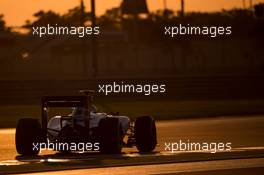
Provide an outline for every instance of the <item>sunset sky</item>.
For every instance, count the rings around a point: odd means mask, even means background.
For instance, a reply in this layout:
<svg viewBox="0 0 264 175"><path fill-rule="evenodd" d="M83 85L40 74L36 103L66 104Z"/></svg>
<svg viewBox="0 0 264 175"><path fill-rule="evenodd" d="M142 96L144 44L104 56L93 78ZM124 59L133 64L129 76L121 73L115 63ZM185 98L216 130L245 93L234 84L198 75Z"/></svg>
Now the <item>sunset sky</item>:
<svg viewBox="0 0 264 175"><path fill-rule="evenodd" d="M8 26L20 26L25 23L25 20L29 19L33 19L32 15L39 10L52 10L59 13L64 13L69 9L79 4L80 0L20 0L0 0L0 14L4 14L4 18ZM218 11L222 9L228 9L236 7L243 7L243 0L185 0L186 8L187 11ZM105 12L105 10L115 6L119 6L122 0L96 0L97 8L97 15L100 15ZM163 8L163 0L147 0L148 2L149 9L153 11L154 10ZM174 10L179 10L180 6L180 0L167 0L167 7ZM86 10L90 10L89 9L90 0L85 0ZM253 4L254 3L264 2L264 0L253 0ZM249 5L249 0L246 0L247 6Z"/></svg>

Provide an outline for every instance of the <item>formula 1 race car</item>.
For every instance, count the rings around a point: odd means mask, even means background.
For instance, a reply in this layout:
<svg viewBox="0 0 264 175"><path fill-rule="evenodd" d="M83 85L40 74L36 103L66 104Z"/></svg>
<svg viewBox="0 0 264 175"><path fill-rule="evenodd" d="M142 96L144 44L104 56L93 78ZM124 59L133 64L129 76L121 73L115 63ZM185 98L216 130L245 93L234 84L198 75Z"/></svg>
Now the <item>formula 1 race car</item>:
<svg viewBox="0 0 264 175"><path fill-rule="evenodd" d="M47 96L42 98L42 116L41 125L37 119L28 118L20 119L16 129L16 147L18 154L25 155L37 155L40 151L44 144L53 149L62 152L68 152L79 151L80 147L76 146L81 143L89 143L85 148L86 151L99 151L106 154L116 154L121 153L122 147L131 147L136 146L139 152L152 152L155 148L157 144L155 120L152 117L148 116L137 117L135 122L130 122L129 118L125 116L113 115L109 115L105 113L99 113L94 105L92 105L93 91L81 91L85 94L81 96ZM48 108L73 108L73 111L68 116L55 116L48 120ZM76 149L72 150L71 147L65 147L66 144L73 145L74 142ZM63 149L62 149L56 145L63 146ZM84 145L82 145L82 150L84 149Z"/></svg>

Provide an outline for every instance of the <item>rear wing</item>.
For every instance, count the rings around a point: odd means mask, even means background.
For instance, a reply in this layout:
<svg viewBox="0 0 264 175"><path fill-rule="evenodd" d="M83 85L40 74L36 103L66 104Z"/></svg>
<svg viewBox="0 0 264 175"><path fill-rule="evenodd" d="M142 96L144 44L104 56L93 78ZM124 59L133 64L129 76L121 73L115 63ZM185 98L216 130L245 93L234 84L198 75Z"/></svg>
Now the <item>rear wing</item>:
<svg viewBox="0 0 264 175"><path fill-rule="evenodd" d="M87 133L89 133L89 126L90 112L90 108L91 104L90 103L91 101L90 96L85 95L83 96L44 96L41 101L42 103L42 107L41 111L42 117L42 128L44 136L45 137L47 136L47 132L48 114L47 109L51 107L81 107L85 109L85 116L88 116L85 122L85 126L87 129Z"/></svg>
<svg viewBox="0 0 264 175"><path fill-rule="evenodd" d="M87 96L46 96L42 98L42 106L43 108L54 107L85 107L87 106L88 98Z"/></svg>

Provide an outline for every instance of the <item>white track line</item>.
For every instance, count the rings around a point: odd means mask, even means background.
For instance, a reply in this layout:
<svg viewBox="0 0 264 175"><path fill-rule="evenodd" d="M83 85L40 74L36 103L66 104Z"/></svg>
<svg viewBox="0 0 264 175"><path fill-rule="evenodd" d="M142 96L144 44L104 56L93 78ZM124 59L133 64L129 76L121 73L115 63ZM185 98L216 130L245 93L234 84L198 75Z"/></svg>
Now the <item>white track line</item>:
<svg viewBox="0 0 264 175"><path fill-rule="evenodd" d="M63 158L39 158L33 159L15 160L8 160L2 161L0 162L0 166L11 166L28 164L33 163L63 163L75 161L81 161L97 159L98 157L98 155L94 156L85 156L83 157L80 155L81 158L77 158L77 159L73 157ZM163 151L164 152L160 152L153 154L148 154L130 153L124 154L120 156L109 156L99 155L100 158L115 158L129 157L133 158L134 157L148 157L167 156L173 156L181 154L190 153L210 153L210 151L179 151L175 152ZM240 148L235 148L230 151L221 151L224 152L228 152L230 153L235 152L254 151L254 150L259 151L263 150L264 152L264 147L238 147ZM214 154L216 153L212 153L210 154Z"/></svg>

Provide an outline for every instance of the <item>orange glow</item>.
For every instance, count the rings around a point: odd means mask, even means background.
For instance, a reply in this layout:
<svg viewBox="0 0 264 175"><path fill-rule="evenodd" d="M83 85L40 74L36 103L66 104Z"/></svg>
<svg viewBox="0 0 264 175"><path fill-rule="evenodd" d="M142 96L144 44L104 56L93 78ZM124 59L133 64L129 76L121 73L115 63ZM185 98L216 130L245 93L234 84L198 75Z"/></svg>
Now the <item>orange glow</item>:
<svg viewBox="0 0 264 175"><path fill-rule="evenodd" d="M32 16L36 11L41 10L52 10L59 13L64 13L69 9L79 4L81 0L25 0L21 1L15 0L0 0L0 14L4 14L7 25L12 26L19 26L25 23L25 20L34 18ZM243 5L242 0L185 0L186 11L218 11L222 9L228 9L236 7L242 7ZM104 13L106 9L120 5L121 0L96 0L97 8L97 15L100 15ZM149 9L153 11L154 10L164 8L163 0L147 0L148 2ZM180 6L180 0L167 0L167 7L174 10L179 10ZM90 0L85 0L86 10L90 10L89 9ZM253 0L254 3L264 2L264 0ZM247 4L245 5L249 6L249 0L246 0Z"/></svg>

